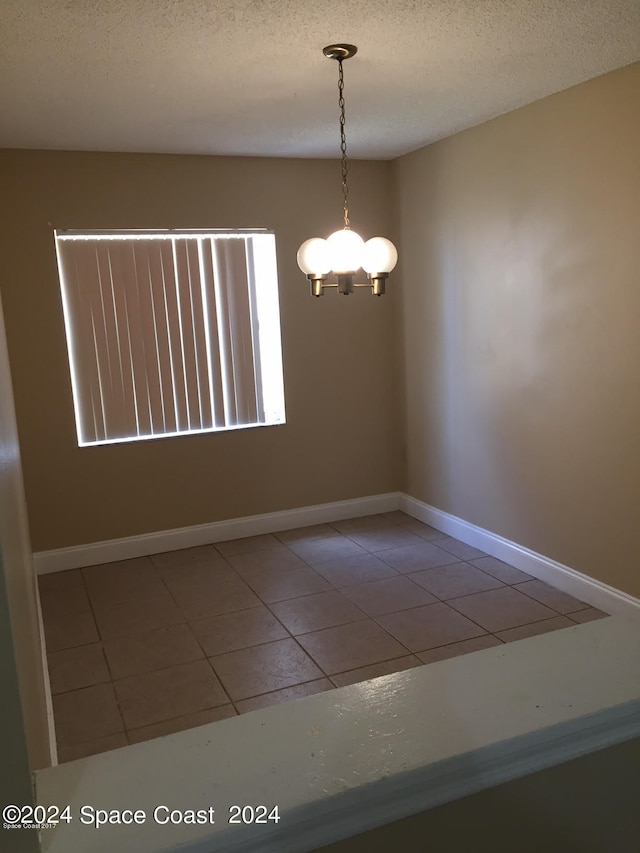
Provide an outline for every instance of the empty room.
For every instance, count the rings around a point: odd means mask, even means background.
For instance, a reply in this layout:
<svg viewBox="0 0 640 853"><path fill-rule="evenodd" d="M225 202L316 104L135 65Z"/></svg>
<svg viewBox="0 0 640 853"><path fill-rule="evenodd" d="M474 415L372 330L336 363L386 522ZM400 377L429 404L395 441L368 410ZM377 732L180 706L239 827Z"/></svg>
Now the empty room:
<svg viewBox="0 0 640 853"><path fill-rule="evenodd" d="M26 809L3 819L16 851L333 850L423 849L416 831L463 848L463 825L479 820L479 850L632 850L633 825L627 793L636 784L640 718L639 643L640 317L640 10L636 2L253 3L9 3L1 11L0 159L4 272L0 278L0 541L4 680L2 801ZM522 842L515 808L498 841L482 821L503 810L505 802L537 803L540 833ZM583 805L558 816L540 793L576 785ZM119 813L99 831L79 817L85 803ZM122 814L134 807L148 818L123 827ZM609 797L598 799L595 779L612 778ZM73 820L38 812L68 805Z"/></svg>

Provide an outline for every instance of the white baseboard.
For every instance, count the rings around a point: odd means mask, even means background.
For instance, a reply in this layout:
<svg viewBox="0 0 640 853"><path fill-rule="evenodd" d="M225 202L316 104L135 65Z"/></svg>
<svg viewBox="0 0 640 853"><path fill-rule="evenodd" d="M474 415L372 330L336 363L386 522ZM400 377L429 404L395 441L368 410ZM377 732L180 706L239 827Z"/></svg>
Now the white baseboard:
<svg viewBox="0 0 640 853"><path fill-rule="evenodd" d="M300 508L221 521L59 549L34 553L34 563L37 575L111 562L234 539L366 515L393 511L399 509L401 496L398 492L388 493Z"/></svg>
<svg viewBox="0 0 640 853"><path fill-rule="evenodd" d="M403 493L400 498L400 509L415 518L512 566L612 615L624 615L632 612L637 614L640 608L640 600L619 590L496 534L447 513Z"/></svg>
<svg viewBox="0 0 640 853"><path fill-rule="evenodd" d="M383 494L222 521L42 552L33 555L37 574L42 574L121 560L244 537L400 509L415 518L441 531L481 550L593 606L613 615L639 611L640 600L540 554L405 494L394 492Z"/></svg>

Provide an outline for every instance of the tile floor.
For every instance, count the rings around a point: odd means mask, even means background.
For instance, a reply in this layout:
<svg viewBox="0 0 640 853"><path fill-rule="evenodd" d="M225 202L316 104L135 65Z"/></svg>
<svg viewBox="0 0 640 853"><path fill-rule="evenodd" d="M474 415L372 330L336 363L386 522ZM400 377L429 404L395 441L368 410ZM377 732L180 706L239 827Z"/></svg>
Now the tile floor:
<svg viewBox="0 0 640 853"><path fill-rule="evenodd" d="M400 512L396 512L264 535L42 576L39 580L60 762L179 731L263 707L605 616L602 612Z"/></svg>

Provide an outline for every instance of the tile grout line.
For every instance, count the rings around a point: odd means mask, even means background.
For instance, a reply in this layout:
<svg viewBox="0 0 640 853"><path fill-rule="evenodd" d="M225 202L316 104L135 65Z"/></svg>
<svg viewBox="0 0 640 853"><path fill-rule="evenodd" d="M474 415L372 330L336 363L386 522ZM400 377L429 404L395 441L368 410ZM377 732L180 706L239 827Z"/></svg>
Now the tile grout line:
<svg viewBox="0 0 640 853"><path fill-rule="evenodd" d="M81 576L86 588L86 592L88 598L97 632L101 640L101 647L103 656L109 673L111 678L110 682L113 694L123 727L125 739L129 745L130 741L128 736L126 722L118 693L115 686L115 681L111 667L104 646L105 640L103 633L100 629L93 602L92 601L83 571L81 568ZM151 559L148 558L152 566L156 569L155 565Z"/></svg>
<svg viewBox="0 0 640 853"><path fill-rule="evenodd" d="M128 744L124 717L114 684L113 677L104 649L104 639L98 626L93 603L90 596L83 570L79 569L82 584L88 603L96 633L99 639L99 643L104 662L110 677L110 681L102 682L110 685L115 702L122 725L122 731ZM54 731L56 735L56 753L58 750L58 736L56 728L55 712L54 714ZM68 744L66 748L70 748L78 744ZM85 686L76 690L87 690ZM90 643L82 644L82 646L91 645ZM66 691L66 693L74 692L76 691ZM70 647L73 648L79 648L80 646ZM45 639L45 650L46 648L46 637ZM52 694L52 704L53 702L53 692ZM89 685L90 687L96 685Z"/></svg>
<svg viewBox="0 0 640 853"><path fill-rule="evenodd" d="M186 618L186 614L172 592L164 577L161 578L172 599L181 612L185 617L185 623L189 631L196 641L203 654L204 658L212 672L214 676L220 684L224 694L227 698L237 714L239 713L229 694L225 685L219 674L217 673L198 636L191 627L190 621ZM215 549L227 566L235 572L235 570L228 562L224 556L216 549Z"/></svg>

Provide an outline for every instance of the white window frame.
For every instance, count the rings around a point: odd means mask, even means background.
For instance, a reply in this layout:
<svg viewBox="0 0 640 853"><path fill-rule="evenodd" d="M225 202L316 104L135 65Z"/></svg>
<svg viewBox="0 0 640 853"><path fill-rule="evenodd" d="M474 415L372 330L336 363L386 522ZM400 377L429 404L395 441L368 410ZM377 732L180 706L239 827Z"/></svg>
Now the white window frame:
<svg viewBox="0 0 640 853"><path fill-rule="evenodd" d="M193 229L141 231L54 231L73 396L78 446L89 446L285 423L285 414L275 234L267 229Z"/></svg>

